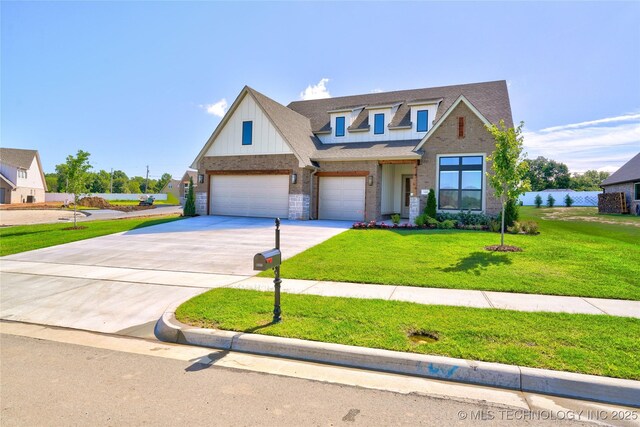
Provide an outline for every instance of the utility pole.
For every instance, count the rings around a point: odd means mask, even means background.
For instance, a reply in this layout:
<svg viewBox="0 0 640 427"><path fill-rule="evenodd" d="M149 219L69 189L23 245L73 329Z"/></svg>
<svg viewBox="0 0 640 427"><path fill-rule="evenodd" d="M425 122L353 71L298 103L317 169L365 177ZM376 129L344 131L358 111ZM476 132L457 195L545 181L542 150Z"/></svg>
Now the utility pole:
<svg viewBox="0 0 640 427"><path fill-rule="evenodd" d="M113 168L111 168L110 179L110 193L113 193Z"/></svg>
<svg viewBox="0 0 640 427"><path fill-rule="evenodd" d="M146 174L145 189L145 193L148 193L148 179L149 171L149 167L147 164L146 169Z"/></svg>

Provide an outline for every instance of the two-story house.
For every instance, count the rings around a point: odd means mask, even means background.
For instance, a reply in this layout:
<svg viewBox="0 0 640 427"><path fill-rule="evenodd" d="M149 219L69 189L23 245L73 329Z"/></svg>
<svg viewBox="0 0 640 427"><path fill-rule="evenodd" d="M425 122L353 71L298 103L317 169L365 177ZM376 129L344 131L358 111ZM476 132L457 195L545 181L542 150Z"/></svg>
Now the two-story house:
<svg viewBox="0 0 640 427"><path fill-rule="evenodd" d="M7 148L0 148L0 204L45 202L46 182L37 150L31 150Z"/></svg>
<svg viewBox="0 0 640 427"><path fill-rule="evenodd" d="M490 82L292 102L286 107L249 87L244 87L191 166L198 170L197 211L201 214L277 217L293 219L382 220L395 213L411 220L424 209L429 189L435 189L439 210L443 212L468 211L495 214L500 208L488 185L485 172L490 170L486 157L494 150L495 142L484 126L502 120L510 127L513 123L506 81Z"/></svg>
<svg viewBox="0 0 640 427"><path fill-rule="evenodd" d="M186 198L187 198L190 179L192 179L194 184L194 192L196 191L197 185L197 176L195 171L187 170L180 180L174 179L169 180L161 190L160 193L173 194L176 198L180 200L180 204L184 205Z"/></svg>

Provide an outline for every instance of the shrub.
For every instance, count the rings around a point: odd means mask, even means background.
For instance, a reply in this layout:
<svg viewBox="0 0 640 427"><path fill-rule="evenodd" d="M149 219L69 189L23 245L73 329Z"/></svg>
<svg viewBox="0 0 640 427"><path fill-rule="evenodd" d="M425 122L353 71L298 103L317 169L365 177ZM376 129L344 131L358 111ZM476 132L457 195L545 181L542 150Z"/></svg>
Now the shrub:
<svg viewBox="0 0 640 427"><path fill-rule="evenodd" d="M455 228L456 222L453 220L445 220L443 221L438 223L437 226L438 229L451 229Z"/></svg>
<svg viewBox="0 0 640 427"><path fill-rule="evenodd" d="M519 220L519 208L515 200L508 200L505 206L505 227L507 228L513 226L515 222ZM498 216L498 221L501 222L501 212Z"/></svg>
<svg viewBox="0 0 640 427"><path fill-rule="evenodd" d="M195 199L194 194L193 181L190 177L189 183L188 192L183 211L183 215L186 217L190 217L195 216L196 212L195 211Z"/></svg>
<svg viewBox="0 0 640 427"><path fill-rule="evenodd" d="M567 207L571 207L573 205L574 201L570 196L571 195L567 194L566 195L564 199L565 205Z"/></svg>
<svg viewBox="0 0 640 427"><path fill-rule="evenodd" d="M547 207L554 207L555 201L555 199L550 193L547 198Z"/></svg>
<svg viewBox="0 0 640 427"><path fill-rule="evenodd" d="M427 223L430 227L434 228L437 227L438 223L438 220L434 218L430 217L427 217Z"/></svg>
<svg viewBox="0 0 640 427"><path fill-rule="evenodd" d="M436 202L435 192L434 189L430 189L428 194L426 206L424 212L427 215L432 218L436 218L437 203Z"/></svg>
<svg viewBox="0 0 640 427"><path fill-rule="evenodd" d="M514 222L512 226L507 227L507 231L512 234L518 234L522 231L522 227L520 223L516 221L517 222Z"/></svg>
<svg viewBox="0 0 640 427"><path fill-rule="evenodd" d="M494 232L500 232L501 230L501 224L499 221L495 220L491 220L489 224L489 231Z"/></svg>
<svg viewBox="0 0 640 427"><path fill-rule="evenodd" d="M521 223L521 227L522 231L523 232L530 235L534 235L538 234L538 231L539 227L537 222L533 221L526 221Z"/></svg>
<svg viewBox="0 0 640 427"><path fill-rule="evenodd" d="M535 203L536 208L540 208L542 204L542 197L538 194L537 194L534 200L534 205Z"/></svg>
<svg viewBox="0 0 640 427"><path fill-rule="evenodd" d="M423 227L427 224L429 216L424 213L419 215L414 219L415 224L419 227Z"/></svg>
<svg viewBox="0 0 640 427"><path fill-rule="evenodd" d="M470 211L465 212L453 213L438 213L435 218L437 218L439 221L452 220L461 224L462 225L481 225L488 226L493 218L484 214L480 213L473 213Z"/></svg>
<svg viewBox="0 0 640 427"><path fill-rule="evenodd" d="M391 215L391 219L392 223L396 225L400 223L401 218L400 214L396 214L398 213Z"/></svg>

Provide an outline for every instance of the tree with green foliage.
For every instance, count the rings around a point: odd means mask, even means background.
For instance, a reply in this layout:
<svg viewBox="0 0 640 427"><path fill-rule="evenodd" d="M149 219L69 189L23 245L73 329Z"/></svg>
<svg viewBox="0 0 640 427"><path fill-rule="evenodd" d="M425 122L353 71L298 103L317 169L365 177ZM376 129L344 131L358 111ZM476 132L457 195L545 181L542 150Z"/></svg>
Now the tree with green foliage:
<svg viewBox="0 0 640 427"><path fill-rule="evenodd" d="M193 181L190 177L189 182L188 192L183 211L183 216L195 216L195 198L194 194Z"/></svg>
<svg viewBox="0 0 640 427"><path fill-rule="evenodd" d="M574 173L571 179L570 188L576 191L598 191L601 189L600 186L603 180L607 178L611 174L608 172L593 170L588 170L582 174Z"/></svg>
<svg viewBox="0 0 640 427"><path fill-rule="evenodd" d="M535 159L527 161L529 168L526 173L525 178L529 180L532 191L542 191L548 189L563 189L570 188L571 176L566 164L540 156Z"/></svg>
<svg viewBox="0 0 640 427"><path fill-rule="evenodd" d="M139 181L132 179L127 183L127 187L130 193L134 194L141 193L141 189Z"/></svg>
<svg viewBox="0 0 640 427"><path fill-rule="evenodd" d="M45 179L47 187L47 191L50 192L57 192L58 190L58 183L57 174L55 173L45 173Z"/></svg>
<svg viewBox="0 0 640 427"><path fill-rule="evenodd" d="M110 173L104 170L100 170L99 172L95 172L91 173L90 182L90 193L108 193L110 189Z"/></svg>
<svg viewBox="0 0 640 427"><path fill-rule="evenodd" d="M74 229L77 228L76 216L77 214L77 206L80 196L86 194L88 190L91 166L89 162L90 153L78 149L76 156L69 155L66 159L66 164L67 192L74 194Z"/></svg>
<svg viewBox="0 0 640 427"><path fill-rule="evenodd" d="M571 207L573 205L574 201L570 196L571 195L567 194L566 195L564 199L565 205L567 207Z"/></svg>
<svg viewBox="0 0 640 427"><path fill-rule="evenodd" d="M166 184L172 179L172 175L168 173L164 173L158 181L156 182L155 187L155 191L156 193L160 193Z"/></svg>
<svg viewBox="0 0 640 427"><path fill-rule="evenodd" d="M426 206L424 212L427 215L432 218L436 218L437 204L434 189L430 189L427 197L427 201Z"/></svg>
<svg viewBox="0 0 640 427"><path fill-rule="evenodd" d="M68 172L68 165L65 163L61 164L57 164L55 168L57 177L57 185L56 192L69 192L67 188L68 184L68 178L67 180Z"/></svg>
<svg viewBox="0 0 640 427"><path fill-rule="evenodd" d="M547 204L546 202L548 208L554 207L555 201L555 199L550 193L547 198Z"/></svg>
<svg viewBox="0 0 640 427"><path fill-rule="evenodd" d="M502 119L497 127L494 123L485 127L495 140L495 150L487 159L491 164L492 173L487 173L487 177L496 197L500 200L502 208L501 223L501 246L504 246L505 218L506 203L510 200L517 200L519 196L528 190L530 186L526 176L529 167L523 156L523 139L522 132L523 122L516 128L507 128Z"/></svg>
<svg viewBox="0 0 640 427"><path fill-rule="evenodd" d="M539 195L541 194L537 194L534 200L534 205L535 203L536 208L540 208L542 204L543 201L541 196Z"/></svg>

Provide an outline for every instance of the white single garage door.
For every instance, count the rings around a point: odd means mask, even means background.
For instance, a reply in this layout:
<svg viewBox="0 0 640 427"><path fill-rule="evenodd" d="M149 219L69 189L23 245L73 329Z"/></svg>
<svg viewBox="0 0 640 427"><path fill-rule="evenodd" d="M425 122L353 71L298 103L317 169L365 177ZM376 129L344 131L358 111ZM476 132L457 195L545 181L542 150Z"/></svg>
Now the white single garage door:
<svg viewBox="0 0 640 427"><path fill-rule="evenodd" d="M347 220L354 221L363 221L365 208L365 177L319 177L319 219Z"/></svg>
<svg viewBox="0 0 640 427"><path fill-rule="evenodd" d="M215 215L243 216L254 217L275 217L288 218L289 175L212 175L210 179L210 214Z"/></svg>

